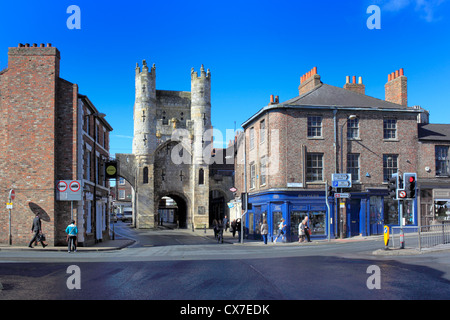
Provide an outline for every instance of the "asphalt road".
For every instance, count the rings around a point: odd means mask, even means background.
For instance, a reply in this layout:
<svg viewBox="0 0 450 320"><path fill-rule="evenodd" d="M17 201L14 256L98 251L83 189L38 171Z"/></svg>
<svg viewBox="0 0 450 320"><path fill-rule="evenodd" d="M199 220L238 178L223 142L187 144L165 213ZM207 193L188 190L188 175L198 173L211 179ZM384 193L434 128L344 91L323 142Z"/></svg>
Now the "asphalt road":
<svg viewBox="0 0 450 320"><path fill-rule="evenodd" d="M230 238L223 244L218 244L210 237L172 230L148 231L143 232L123 226L117 226L122 234L137 239L135 245L121 250L105 252L81 252L70 254L62 252L26 251L0 251L0 299L5 300L15 299L82 300L190 300L250 301L319 299L390 300L448 300L450 296L450 260L448 251L412 256L375 256L370 253L381 246L379 241L371 241L336 243L315 243L304 245L263 245L259 243L237 244Z"/></svg>

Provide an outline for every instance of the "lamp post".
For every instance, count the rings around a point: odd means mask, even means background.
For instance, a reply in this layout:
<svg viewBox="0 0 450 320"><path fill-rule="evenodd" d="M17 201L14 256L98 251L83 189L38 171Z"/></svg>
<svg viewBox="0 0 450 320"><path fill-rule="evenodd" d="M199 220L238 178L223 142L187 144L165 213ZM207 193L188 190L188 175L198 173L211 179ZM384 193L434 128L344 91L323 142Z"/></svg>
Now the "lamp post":
<svg viewBox="0 0 450 320"><path fill-rule="evenodd" d="M344 238L345 235L344 230L346 226L347 221L346 216L346 198L342 198L344 205L341 211L341 199L338 199L337 200L339 204L340 219L340 239ZM340 147L339 145L340 153L340 169L340 173L344 173L343 158L343 142L344 140L343 129L349 120L353 120L357 118L357 116L355 115L349 115L343 124L341 125L340 130Z"/></svg>

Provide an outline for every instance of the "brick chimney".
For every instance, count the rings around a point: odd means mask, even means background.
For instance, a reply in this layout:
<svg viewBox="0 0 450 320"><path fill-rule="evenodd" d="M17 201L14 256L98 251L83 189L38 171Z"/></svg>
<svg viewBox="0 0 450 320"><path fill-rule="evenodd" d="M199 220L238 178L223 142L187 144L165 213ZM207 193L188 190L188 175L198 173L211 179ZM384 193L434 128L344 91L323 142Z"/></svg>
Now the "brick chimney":
<svg viewBox="0 0 450 320"><path fill-rule="evenodd" d="M310 91L322 83L320 79L320 75L317 74L317 67L314 67L314 68L302 76L301 75L300 82L300 86L298 87L299 91L299 95L302 95L307 92Z"/></svg>
<svg viewBox="0 0 450 320"><path fill-rule="evenodd" d="M271 105L280 103L279 102L279 96L270 95L270 102L269 104Z"/></svg>
<svg viewBox="0 0 450 320"><path fill-rule="evenodd" d="M355 92L361 94L365 95L365 86L362 82L362 77L359 77L358 79L358 83L356 83L356 76L353 76L352 78L352 82L350 82L350 76L347 76L346 78L346 82L344 86L344 89Z"/></svg>
<svg viewBox="0 0 450 320"><path fill-rule="evenodd" d="M407 106L407 78L404 74L403 68L395 71L388 75L388 81L385 85L385 100L394 103L399 104L403 106Z"/></svg>

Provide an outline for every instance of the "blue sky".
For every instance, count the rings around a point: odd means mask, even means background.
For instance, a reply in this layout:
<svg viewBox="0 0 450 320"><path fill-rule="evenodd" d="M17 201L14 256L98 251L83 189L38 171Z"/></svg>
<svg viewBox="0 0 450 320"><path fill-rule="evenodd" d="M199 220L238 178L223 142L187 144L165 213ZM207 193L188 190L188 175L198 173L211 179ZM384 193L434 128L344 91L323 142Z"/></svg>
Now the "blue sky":
<svg viewBox="0 0 450 320"><path fill-rule="evenodd" d="M81 93L87 95L100 111L107 114L107 119L114 129L111 135L110 154L131 152L133 129L134 75L135 63L146 59L149 64L156 64L156 89L190 91L190 71L193 66L198 72L202 63L212 72L212 125L222 132L237 127L269 102L270 94L279 95L282 102L297 96L300 77L316 65L323 82L342 87L346 76L362 76L368 95L384 100L384 87L389 73L403 67L408 80L408 105L419 105L430 111L432 123L450 123L450 4L450 0L419 0L303 1L299 0L217 1L86 1L82 0L36 1L18 1L1 1L0 38L0 70L7 66L7 49L22 43L51 43L61 51L61 77L79 85ZM66 22L71 15L66 12L69 5L77 5L81 11L81 29L68 30ZM371 15L366 12L370 4L380 7L381 29L368 30L366 22Z"/></svg>

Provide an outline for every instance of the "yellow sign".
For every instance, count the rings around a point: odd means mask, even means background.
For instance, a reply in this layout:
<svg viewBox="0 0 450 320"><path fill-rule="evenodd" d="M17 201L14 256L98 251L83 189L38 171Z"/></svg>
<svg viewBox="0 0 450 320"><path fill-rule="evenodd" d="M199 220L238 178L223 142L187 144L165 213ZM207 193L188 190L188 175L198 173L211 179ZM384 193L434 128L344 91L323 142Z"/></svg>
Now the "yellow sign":
<svg viewBox="0 0 450 320"><path fill-rule="evenodd" d="M389 240L389 228L388 226L384 226L384 242L386 247L388 246Z"/></svg>
<svg viewBox="0 0 450 320"><path fill-rule="evenodd" d="M7 209L12 209L13 207L13 203L7 203Z"/></svg>
<svg viewBox="0 0 450 320"><path fill-rule="evenodd" d="M112 165L109 165L106 169L107 174L111 176L115 175L116 173L116 167Z"/></svg>

